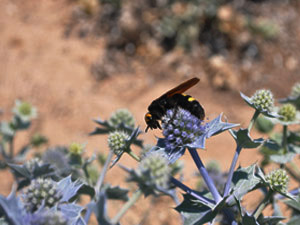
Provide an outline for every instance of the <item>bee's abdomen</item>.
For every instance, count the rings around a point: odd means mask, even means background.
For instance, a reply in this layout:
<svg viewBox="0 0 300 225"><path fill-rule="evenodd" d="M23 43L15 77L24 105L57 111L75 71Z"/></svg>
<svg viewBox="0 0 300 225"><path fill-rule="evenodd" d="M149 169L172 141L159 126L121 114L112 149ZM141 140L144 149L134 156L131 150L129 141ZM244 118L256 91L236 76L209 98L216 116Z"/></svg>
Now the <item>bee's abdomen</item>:
<svg viewBox="0 0 300 225"><path fill-rule="evenodd" d="M172 96L171 99L173 99L173 102L176 102L177 106L178 106L189 111L191 114L202 120L204 119L205 115L204 109L203 108L197 100L189 95L181 94L176 94ZM174 104L173 107L175 106Z"/></svg>

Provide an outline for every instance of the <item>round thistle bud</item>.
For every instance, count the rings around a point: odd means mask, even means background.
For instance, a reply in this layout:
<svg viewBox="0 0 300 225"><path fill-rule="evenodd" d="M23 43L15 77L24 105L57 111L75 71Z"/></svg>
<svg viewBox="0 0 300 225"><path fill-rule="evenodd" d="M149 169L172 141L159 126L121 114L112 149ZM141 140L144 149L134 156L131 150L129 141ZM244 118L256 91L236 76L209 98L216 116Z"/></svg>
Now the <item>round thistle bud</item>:
<svg viewBox="0 0 300 225"><path fill-rule="evenodd" d="M69 158L67 156L68 149L65 147L55 146L57 147L52 147L47 149L45 153L43 154L42 158L43 162L47 163L53 166L58 174L66 176L70 174L72 169L70 166L69 162Z"/></svg>
<svg viewBox="0 0 300 225"><path fill-rule="evenodd" d="M69 148L69 152L71 155L75 155L79 156L82 155L83 151L84 153L84 148L85 146L81 144L74 142L70 144Z"/></svg>
<svg viewBox="0 0 300 225"><path fill-rule="evenodd" d="M39 213L41 214L34 216L36 217L32 219L31 224L42 225L67 225L68 223L67 219L62 215L63 214L57 211L55 212L51 212L45 211L47 212Z"/></svg>
<svg viewBox="0 0 300 225"><path fill-rule="evenodd" d="M39 178L37 179L32 181L30 185L25 191L23 195L23 198L27 211L32 212L36 211L42 204L43 203L45 207L49 207L49 208L55 205L60 200L61 196L62 195L58 192L57 185L54 181L50 179Z"/></svg>
<svg viewBox="0 0 300 225"><path fill-rule="evenodd" d="M263 111L267 111L270 112L274 105L274 100L272 92L270 90L266 90L262 89L263 90L257 90L251 98L251 100L256 108L259 110Z"/></svg>
<svg viewBox="0 0 300 225"><path fill-rule="evenodd" d="M43 165L43 161L40 159L36 157L34 158L33 158L25 162L25 164L24 164L27 169L31 172L33 172L35 166L38 165L36 166L41 166Z"/></svg>
<svg viewBox="0 0 300 225"><path fill-rule="evenodd" d="M119 109L113 113L108 121L111 126L116 127L122 123L127 126L130 127L134 128L135 124L135 121L133 116L130 111L129 111L126 109Z"/></svg>
<svg viewBox="0 0 300 225"><path fill-rule="evenodd" d="M143 177L145 181L150 182L147 184L152 186L152 185L166 189L168 188L169 184L169 177L171 172L171 168L169 166L168 161L161 153L157 152L151 152L140 162L139 166L136 171L137 174L145 177Z"/></svg>
<svg viewBox="0 0 300 225"><path fill-rule="evenodd" d="M48 142L48 139L44 136L37 133L35 134L31 137L30 144L34 147L38 147Z"/></svg>
<svg viewBox="0 0 300 225"><path fill-rule="evenodd" d="M300 96L300 82L296 83L292 88L291 93L290 95L294 97L296 97Z"/></svg>
<svg viewBox="0 0 300 225"><path fill-rule="evenodd" d="M266 179L267 183L271 186L269 187L275 191L277 191L285 193L287 192L289 178L285 170L281 169L278 169L271 172L266 176Z"/></svg>
<svg viewBox="0 0 300 225"><path fill-rule="evenodd" d="M23 102L19 100L16 100L16 103L14 108L13 109L13 113L24 121L28 121L36 117L37 113L36 108L34 108L31 104L27 102Z"/></svg>
<svg viewBox="0 0 300 225"><path fill-rule="evenodd" d="M290 122L295 120L296 116L296 107L293 105L289 103L288 104L284 104L279 110L278 114L282 116L281 120L286 122Z"/></svg>
<svg viewBox="0 0 300 225"><path fill-rule="evenodd" d="M19 106L18 109L19 113L26 116L30 115L32 111L31 105L30 104L26 102L22 102Z"/></svg>
<svg viewBox="0 0 300 225"><path fill-rule="evenodd" d="M125 149L124 149L126 145L126 140L130 139L129 138L129 135L126 133L122 131L114 131L109 134L108 141L108 145L110 149L111 150L115 153L113 154L119 155L123 153Z"/></svg>
<svg viewBox="0 0 300 225"><path fill-rule="evenodd" d="M172 109L166 111L168 112L166 114L162 119L163 134L165 138L166 142L166 150L168 151L177 147L180 147L194 142L196 138L205 132L206 127L202 125L202 121L193 115L188 111L184 109L180 108Z"/></svg>

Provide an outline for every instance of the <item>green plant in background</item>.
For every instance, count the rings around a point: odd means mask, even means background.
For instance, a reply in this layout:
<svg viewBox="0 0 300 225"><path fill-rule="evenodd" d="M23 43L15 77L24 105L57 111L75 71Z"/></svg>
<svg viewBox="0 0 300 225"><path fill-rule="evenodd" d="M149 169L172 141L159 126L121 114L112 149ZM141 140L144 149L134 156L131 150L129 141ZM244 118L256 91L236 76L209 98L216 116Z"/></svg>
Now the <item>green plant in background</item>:
<svg viewBox="0 0 300 225"><path fill-rule="evenodd" d="M254 34L262 36L265 39L269 39L267 40L273 39L277 37L279 33L279 29L277 25L271 21L264 19L256 19L250 18L247 25L250 31Z"/></svg>
<svg viewBox="0 0 300 225"><path fill-rule="evenodd" d="M36 134L32 136L28 143L21 148L17 153L14 146L15 139L19 131L26 130L30 128L32 120L37 117L37 109L28 102L16 100L15 105L12 110L13 115L10 121L0 121L0 153L2 157L0 161L1 168L5 168L8 162L14 163L15 162L20 162L24 160L29 150L47 143L46 137Z"/></svg>

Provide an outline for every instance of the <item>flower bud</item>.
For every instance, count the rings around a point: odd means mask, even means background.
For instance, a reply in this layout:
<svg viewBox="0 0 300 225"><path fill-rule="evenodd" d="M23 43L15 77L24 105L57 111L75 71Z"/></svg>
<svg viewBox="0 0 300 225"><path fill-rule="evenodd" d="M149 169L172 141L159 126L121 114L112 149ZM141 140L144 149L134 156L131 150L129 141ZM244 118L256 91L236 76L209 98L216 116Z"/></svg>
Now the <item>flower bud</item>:
<svg viewBox="0 0 300 225"><path fill-rule="evenodd" d="M125 149L126 145L126 140L130 139L129 138L129 135L126 133L122 131L114 131L109 134L108 141L109 148L115 153L113 154L119 155L123 153Z"/></svg>
<svg viewBox="0 0 300 225"><path fill-rule="evenodd" d="M140 176L145 176L143 180L150 182L150 184L166 189L169 185L169 177L171 172L171 168L169 166L168 161L161 153L157 152L151 152L140 162L139 166L136 171Z"/></svg>
<svg viewBox="0 0 300 225"><path fill-rule="evenodd" d="M50 179L39 178L37 179L32 181L30 185L25 191L23 195L23 199L25 204L25 208L30 212L36 211L44 202L44 206L50 208L60 201L61 195L58 191L56 182Z"/></svg>
<svg viewBox="0 0 300 225"><path fill-rule="evenodd" d="M292 88L291 93L290 95L294 97L296 97L300 96L300 82L296 83Z"/></svg>
<svg viewBox="0 0 300 225"><path fill-rule="evenodd" d="M43 161L40 159L36 157L34 158L33 158L25 162L25 164L24 164L27 169L31 172L33 172L35 166L38 165L36 166L41 166L43 165Z"/></svg>
<svg viewBox="0 0 300 225"><path fill-rule="evenodd" d="M251 100L256 108L259 110L264 111L271 111L274 105L274 101L272 92L270 90L266 90L262 89L261 90L257 90L251 98Z"/></svg>
<svg viewBox="0 0 300 225"><path fill-rule="evenodd" d="M44 210L38 213L37 213L30 217L30 224L39 225L67 225L69 224L68 221L61 212L57 211Z"/></svg>
<svg viewBox="0 0 300 225"><path fill-rule="evenodd" d="M41 215L36 216L32 222L31 220L31 224L40 225L68 225L68 223L67 219L62 215L63 214L57 211L53 211L55 212L46 212L39 214Z"/></svg>
<svg viewBox="0 0 300 225"><path fill-rule="evenodd" d="M135 125L135 121L133 116L130 111L129 111L126 109L120 109L118 110L112 114L108 122L109 122L109 124L115 127L117 127L122 123L123 123L129 127L132 127L132 129Z"/></svg>
<svg viewBox="0 0 300 225"><path fill-rule="evenodd" d="M282 116L281 120L286 122L290 122L295 120L296 116L296 107L293 105L289 103L288 104L284 104L279 110L278 114Z"/></svg>
<svg viewBox="0 0 300 225"><path fill-rule="evenodd" d="M48 142L48 139L44 136L37 133L35 134L31 137L30 144L34 147L38 147Z"/></svg>
<svg viewBox="0 0 300 225"><path fill-rule="evenodd" d="M82 155L83 151L84 153L84 148L85 146L81 144L74 142L69 146L69 151L71 155L75 155L79 156Z"/></svg>
<svg viewBox="0 0 300 225"><path fill-rule="evenodd" d="M285 170L281 169L278 169L271 172L266 176L266 179L267 183L271 186L269 187L275 191L277 191L285 193L287 192L289 178Z"/></svg>
<svg viewBox="0 0 300 225"><path fill-rule="evenodd" d="M23 102L19 100L16 100L16 103L14 108L13 109L13 113L17 116L22 120L27 122L36 117L37 113L36 108L34 108L31 104L27 102Z"/></svg>

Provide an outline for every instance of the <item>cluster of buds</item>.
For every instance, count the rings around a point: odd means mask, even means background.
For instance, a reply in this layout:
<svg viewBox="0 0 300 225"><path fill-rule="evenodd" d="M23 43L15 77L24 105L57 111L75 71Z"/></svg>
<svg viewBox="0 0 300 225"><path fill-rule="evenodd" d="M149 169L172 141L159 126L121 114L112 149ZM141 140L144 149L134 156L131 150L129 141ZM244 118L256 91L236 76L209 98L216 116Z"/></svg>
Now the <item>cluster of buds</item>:
<svg viewBox="0 0 300 225"><path fill-rule="evenodd" d="M166 189L169 187L169 179L171 171L168 160L160 153L158 152L151 152L140 162L139 166L136 170L136 172L139 176L143 178L143 179L147 185L148 186L152 186L161 188Z"/></svg>
<svg viewBox="0 0 300 225"><path fill-rule="evenodd" d="M29 103L24 101L16 100L16 104L14 108L13 107L13 112L16 116L22 120L22 121L27 122L36 117L37 115L37 111L35 107L34 107Z"/></svg>
<svg viewBox="0 0 300 225"><path fill-rule="evenodd" d="M280 107L278 114L281 116L281 120L285 122L291 122L295 120L296 118L296 107L293 105L289 103L288 104L284 104L284 105Z"/></svg>
<svg viewBox="0 0 300 225"><path fill-rule="evenodd" d="M36 211L42 204L46 207L52 208L56 203L58 203L61 197L61 193L58 192L57 185L54 181L50 179L39 178L37 179L32 181L30 185L25 191L23 197L23 198L27 211L32 212Z"/></svg>
<svg viewBox="0 0 300 225"><path fill-rule="evenodd" d="M43 161L40 159L36 157L34 158L33 158L25 162L24 166L25 164L25 167L29 170L27 171L33 172L33 171L36 165L37 166L41 166L43 165Z"/></svg>
<svg viewBox="0 0 300 225"><path fill-rule="evenodd" d="M41 213L33 218L31 222L31 224L40 225L68 225L68 221L60 212L56 211L50 212L46 211L42 213Z"/></svg>
<svg viewBox="0 0 300 225"><path fill-rule="evenodd" d="M74 142L70 144L69 148L69 152L71 155L75 155L79 156L82 155L83 151L84 153L84 148L85 146L81 144Z"/></svg>
<svg viewBox="0 0 300 225"><path fill-rule="evenodd" d="M119 155L123 153L126 146L126 140L130 139L129 138L129 136L126 132L120 131L114 131L109 134L108 141L108 145L110 149L111 150L115 153L113 154Z"/></svg>
<svg viewBox="0 0 300 225"><path fill-rule="evenodd" d="M269 185L272 190L284 193L288 192L287 191L288 186L289 178L286 171L282 169L278 169L269 173L266 177L266 181Z"/></svg>
<svg viewBox="0 0 300 225"><path fill-rule="evenodd" d="M166 115L162 118L162 122L163 134L166 139L166 150L168 151L177 147L181 147L194 142L195 138L199 136L205 131L206 127L202 125L202 120L193 115L188 111L181 108L173 109L167 111Z"/></svg>
<svg viewBox="0 0 300 225"><path fill-rule="evenodd" d="M117 127L122 123L127 126L133 128L135 125L135 121L133 115L126 109L120 109L113 113L108 121L109 124L114 127Z"/></svg>
<svg viewBox="0 0 300 225"><path fill-rule="evenodd" d="M263 90L257 90L251 98L251 100L256 108L261 111L266 111L270 112L274 106L274 101L272 92L270 90L266 90L262 89Z"/></svg>

